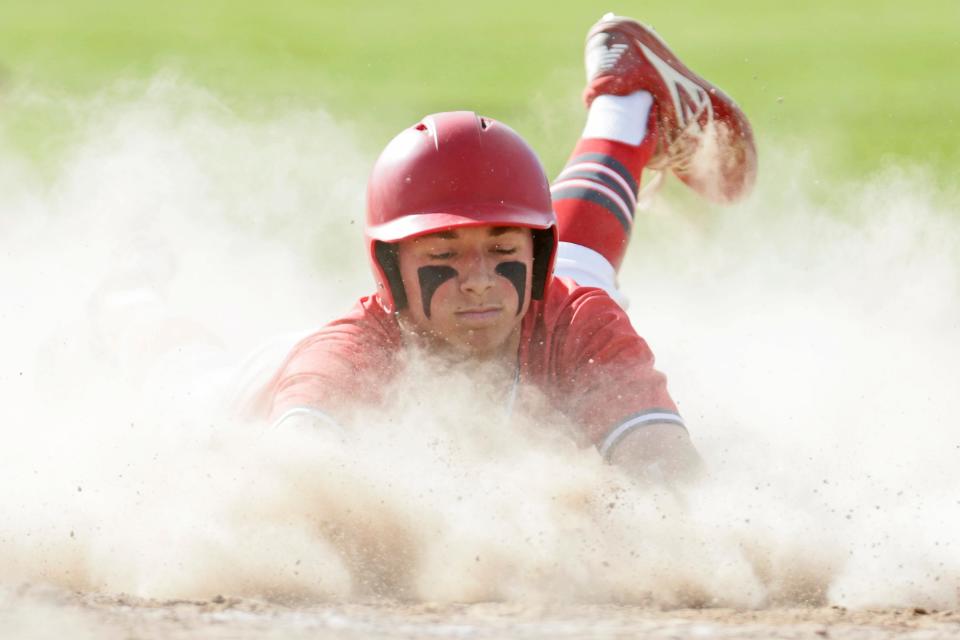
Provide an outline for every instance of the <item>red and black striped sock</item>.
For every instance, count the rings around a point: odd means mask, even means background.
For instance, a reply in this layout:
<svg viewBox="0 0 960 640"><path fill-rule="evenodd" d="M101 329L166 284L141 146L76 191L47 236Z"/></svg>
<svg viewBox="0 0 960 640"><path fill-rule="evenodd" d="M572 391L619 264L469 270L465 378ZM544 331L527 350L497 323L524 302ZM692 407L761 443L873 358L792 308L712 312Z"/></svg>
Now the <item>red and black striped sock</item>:
<svg viewBox="0 0 960 640"><path fill-rule="evenodd" d="M602 255L618 270L627 248L636 207L636 199L642 171L656 148L656 119L651 111L646 135L639 145L598 138L581 138L564 169L551 186L554 210L557 216L560 240L584 246Z"/></svg>

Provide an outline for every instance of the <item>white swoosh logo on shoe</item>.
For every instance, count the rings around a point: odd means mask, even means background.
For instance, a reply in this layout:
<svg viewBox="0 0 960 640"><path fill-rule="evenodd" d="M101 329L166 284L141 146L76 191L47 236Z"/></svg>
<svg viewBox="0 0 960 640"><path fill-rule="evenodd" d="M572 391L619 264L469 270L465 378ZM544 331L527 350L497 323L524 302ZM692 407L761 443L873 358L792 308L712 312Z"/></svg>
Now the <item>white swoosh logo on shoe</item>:
<svg viewBox="0 0 960 640"><path fill-rule="evenodd" d="M705 110L708 114L708 121L713 120L713 108L707 92L699 85L674 69L642 43L637 42L646 57L663 79L670 93L681 130L689 124L694 123L700 128L699 117Z"/></svg>

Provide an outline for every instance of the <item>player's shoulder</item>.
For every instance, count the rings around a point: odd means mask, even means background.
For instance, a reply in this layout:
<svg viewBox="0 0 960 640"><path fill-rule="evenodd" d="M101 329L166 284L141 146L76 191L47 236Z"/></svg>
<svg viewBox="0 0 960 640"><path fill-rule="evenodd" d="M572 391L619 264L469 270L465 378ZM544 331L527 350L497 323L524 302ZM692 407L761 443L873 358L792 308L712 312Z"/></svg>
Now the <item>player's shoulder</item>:
<svg viewBox="0 0 960 640"><path fill-rule="evenodd" d="M353 361L370 358L380 358L400 344L400 331L395 317L384 310L376 296L372 295L360 299L347 313L301 338L291 350L284 366L287 370L304 368L313 369L321 360L329 364L331 358Z"/></svg>
<svg viewBox="0 0 960 640"><path fill-rule="evenodd" d="M606 320L628 320L627 314L622 308L607 292L600 288L583 286L568 278L553 277L538 311L547 325L580 323L586 321Z"/></svg>
<svg viewBox="0 0 960 640"><path fill-rule="evenodd" d="M632 325L629 317L619 304L601 288L582 286L568 278L553 278L543 300L539 301L535 317L530 318L524 329L524 334L534 352L544 349L554 357L561 354L572 361L593 357L601 351L632 350L634 346L642 348L643 341Z"/></svg>
<svg viewBox="0 0 960 640"><path fill-rule="evenodd" d="M395 316L385 311L380 301L376 295L369 295L359 299L347 313L340 317L331 321L316 332L317 335L332 334L339 332L345 332L353 334L360 334L371 333L387 337L400 331Z"/></svg>

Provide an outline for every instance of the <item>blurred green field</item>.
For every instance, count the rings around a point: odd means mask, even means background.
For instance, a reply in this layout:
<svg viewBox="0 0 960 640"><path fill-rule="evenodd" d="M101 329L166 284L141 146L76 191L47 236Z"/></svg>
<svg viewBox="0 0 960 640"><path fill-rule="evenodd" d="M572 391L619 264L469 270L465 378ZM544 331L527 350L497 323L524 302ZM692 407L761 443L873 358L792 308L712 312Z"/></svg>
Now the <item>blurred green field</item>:
<svg viewBox="0 0 960 640"><path fill-rule="evenodd" d="M838 176L861 176L896 160L922 164L950 182L957 176L960 159L960 8L959 0L761 2L757 0L693 1L520 3L501 0L473 3L316 0L217 0L144 3L115 0L4 0L0 7L0 132L10 141L41 155L57 148L56 137L69 133L69 124L54 105L32 108L4 105L3 94L27 88L56 96L89 95L120 79L145 78L167 68L219 94L229 106L249 117L261 117L284 105L323 107L356 131L361 144L372 151L382 146L392 133L428 112L467 107L507 121L530 139L552 171L560 166L584 118L578 97L582 86L581 49L585 29L607 9L651 22L691 66L732 94L752 118L763 148L776 144L811 146L816 162Z"/></svg>

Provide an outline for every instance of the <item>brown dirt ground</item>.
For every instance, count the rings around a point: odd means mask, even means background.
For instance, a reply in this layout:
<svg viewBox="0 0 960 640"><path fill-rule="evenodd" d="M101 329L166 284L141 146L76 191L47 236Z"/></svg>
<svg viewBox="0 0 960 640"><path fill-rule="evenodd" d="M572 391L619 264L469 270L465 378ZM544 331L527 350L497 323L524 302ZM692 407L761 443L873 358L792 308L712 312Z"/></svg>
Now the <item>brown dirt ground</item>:
<svg viewBox="0 0 960 640"><path fill-rule="evenodd" d="M29 591L6 602L0 601L0 636L7 638L93 638L149 640L279 638L442 638L648 638L657 639L714 638L911 639L960 638L960 612L916 609L855 610L838 607L786 608L746 611L723 609L660 610L640 607L611 605L529 605L498 603L461 605L377 603L358 604L284 605L255 600L216 597L208 601L158 601L128 597Z"/></svg>

